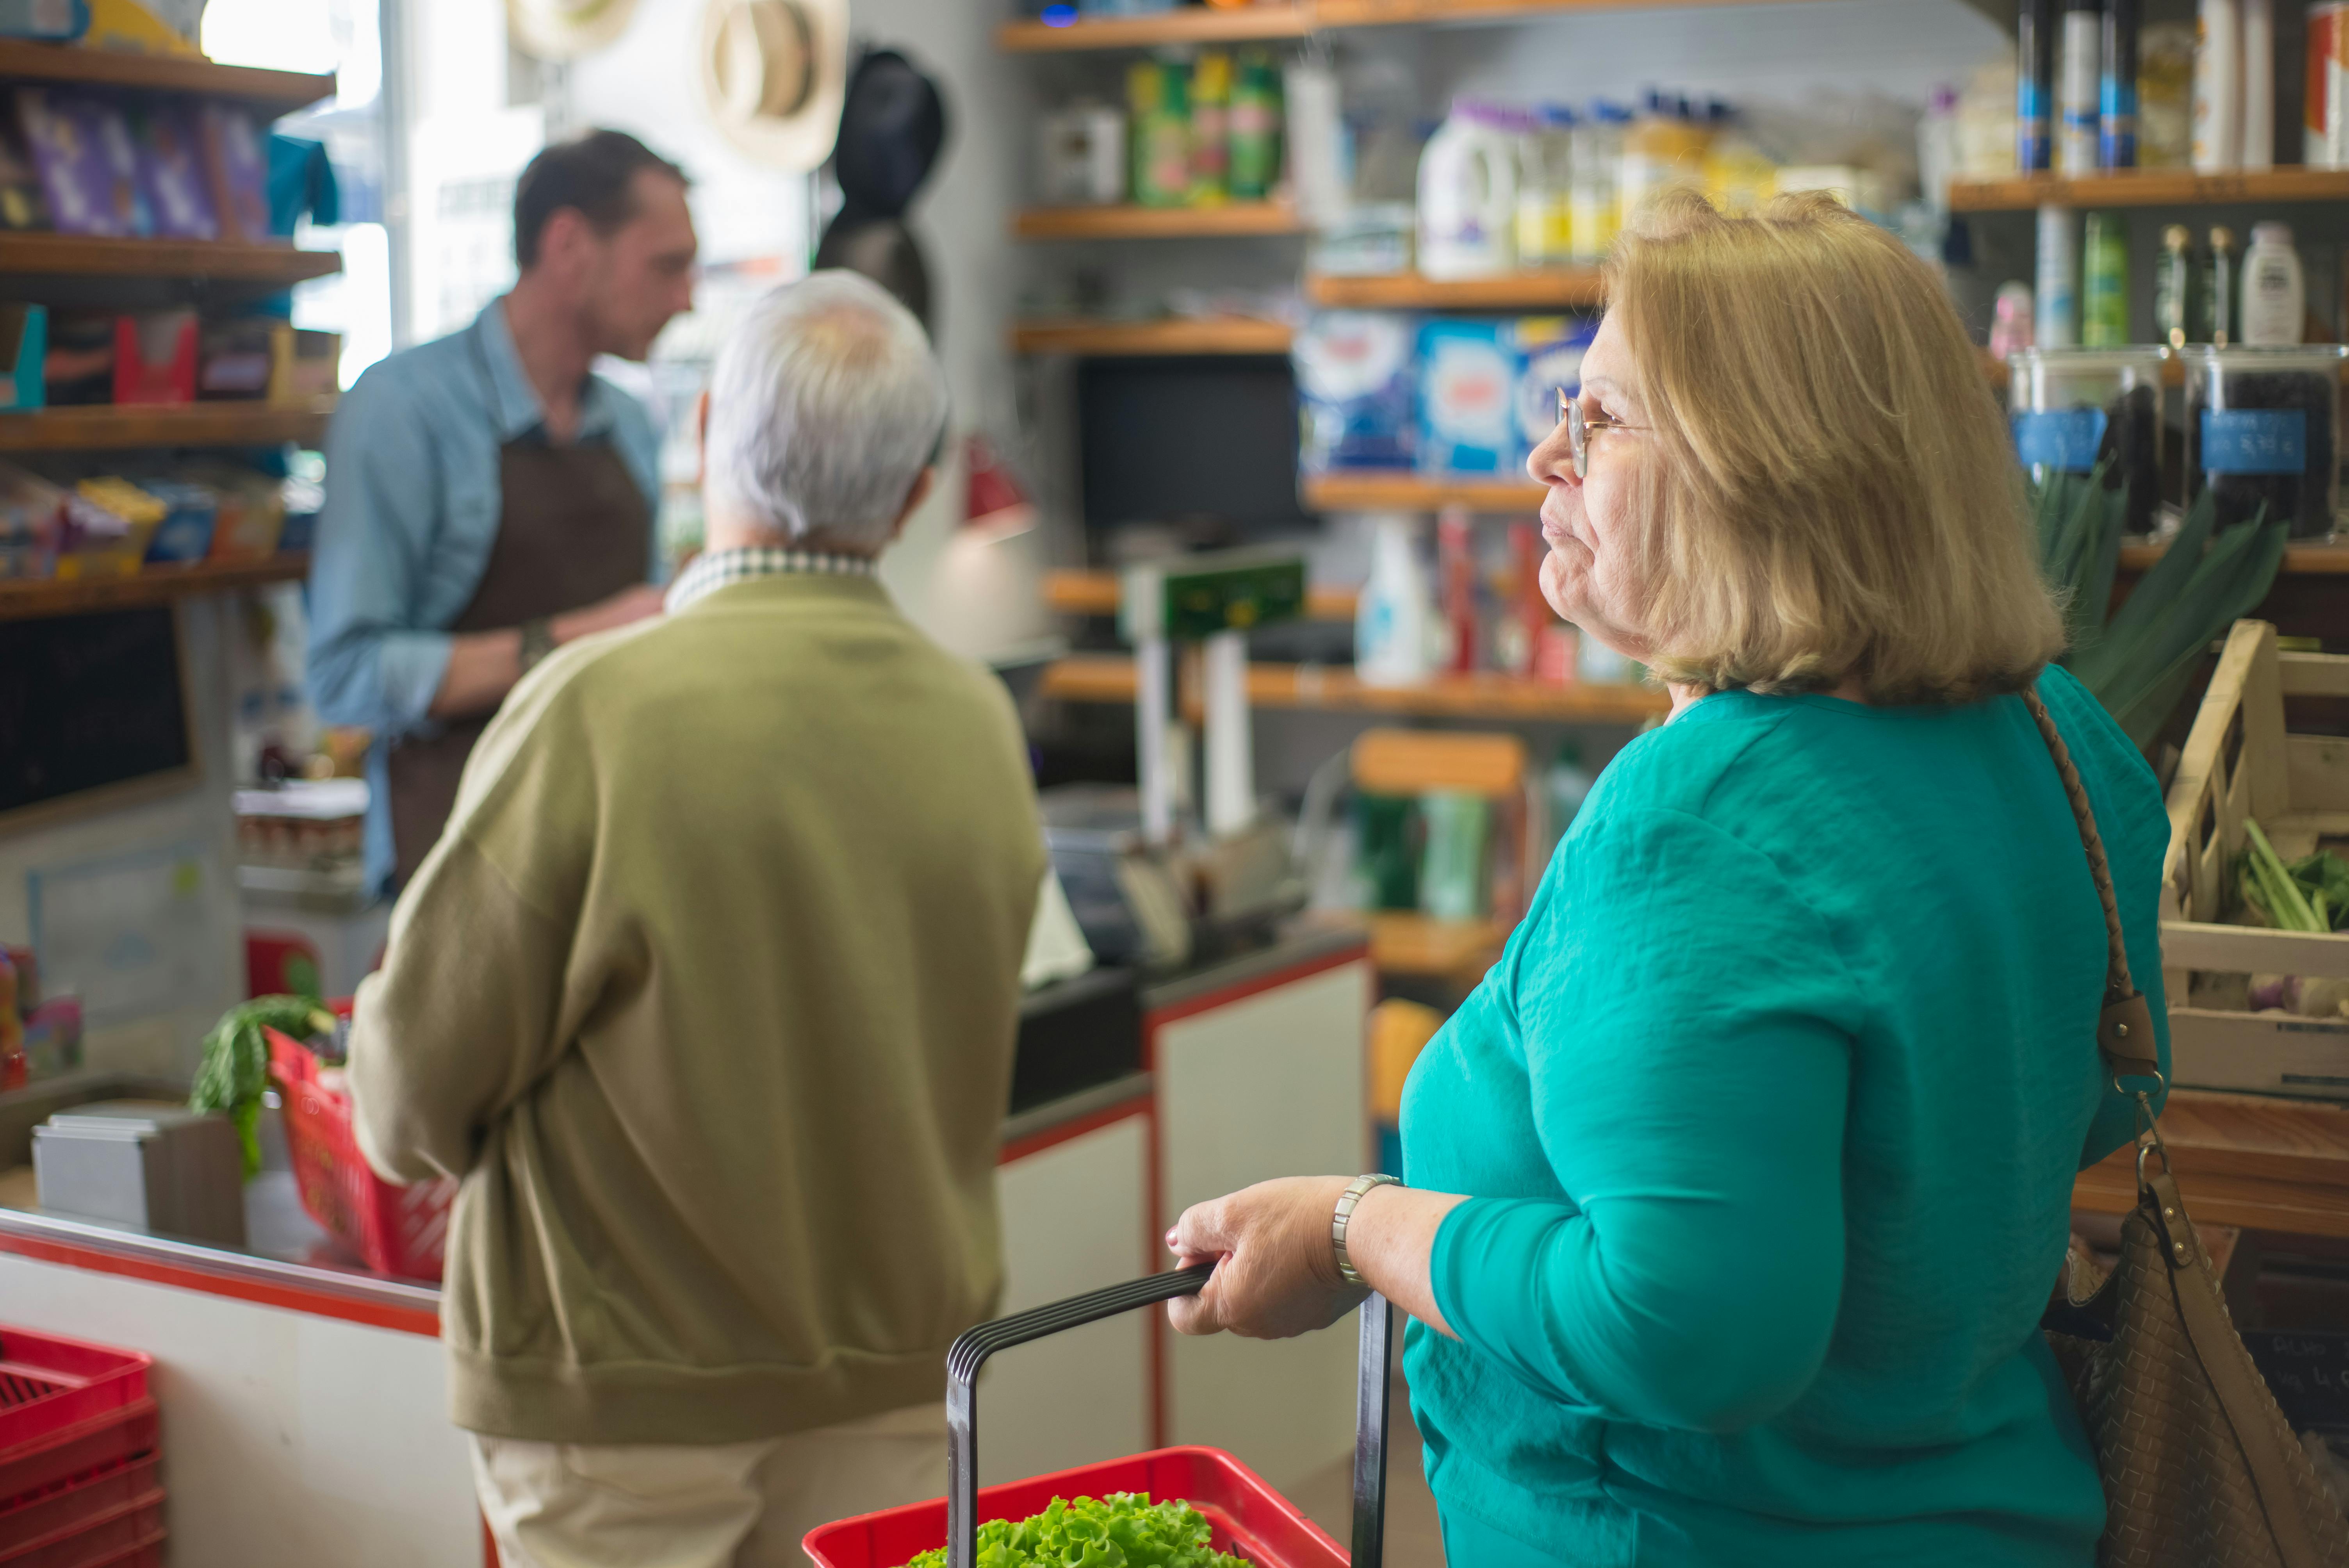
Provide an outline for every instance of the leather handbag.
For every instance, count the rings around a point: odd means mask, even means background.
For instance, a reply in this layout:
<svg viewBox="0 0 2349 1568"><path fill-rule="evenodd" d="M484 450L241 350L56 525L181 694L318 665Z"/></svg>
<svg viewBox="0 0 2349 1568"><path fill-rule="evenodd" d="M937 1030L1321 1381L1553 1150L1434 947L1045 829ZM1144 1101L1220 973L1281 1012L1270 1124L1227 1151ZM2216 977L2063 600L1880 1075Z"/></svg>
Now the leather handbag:
<svg viewBox="0 0 2349 1568"><path fill-rule="evenodd" d="M2230 1319L2214 1266L2199 1242L2176 1184L2146 1088L2127 1088L2123 1079L2161 1084L2151 1010L2130 976L2116 896L2088 798L2060 733L2036 691L2022 694L2051 753L2071 803L2105 915L2110 952L2097 1045L2116 1091L2133 1094L2138 1112L2137 1206L2123 1220L2118 1264L2085 1300L2064 1291L2043 1326L2070 1384L2099 1465L2109 1510L2097 1559L2102 1568L2349 1568L2349 1523L2330 1499Z"/></svg>

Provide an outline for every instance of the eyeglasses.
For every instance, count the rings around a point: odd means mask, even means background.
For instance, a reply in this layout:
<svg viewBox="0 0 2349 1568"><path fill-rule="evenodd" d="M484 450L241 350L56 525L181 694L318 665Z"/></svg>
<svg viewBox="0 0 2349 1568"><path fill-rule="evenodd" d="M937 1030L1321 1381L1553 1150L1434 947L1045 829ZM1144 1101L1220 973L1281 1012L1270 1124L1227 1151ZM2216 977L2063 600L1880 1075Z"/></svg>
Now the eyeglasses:
<svg viewBox="0 0 2349 1568"><path fill-rule="evenodd" d="M1578 397L1561 387L1557 389L1558 421L1567 430L1573 469L1578 480L1587 480L1588 471L1589 435L1594 431L1613 429L1627 430L1644 429L1605 416L1585 417Z"/></svg>

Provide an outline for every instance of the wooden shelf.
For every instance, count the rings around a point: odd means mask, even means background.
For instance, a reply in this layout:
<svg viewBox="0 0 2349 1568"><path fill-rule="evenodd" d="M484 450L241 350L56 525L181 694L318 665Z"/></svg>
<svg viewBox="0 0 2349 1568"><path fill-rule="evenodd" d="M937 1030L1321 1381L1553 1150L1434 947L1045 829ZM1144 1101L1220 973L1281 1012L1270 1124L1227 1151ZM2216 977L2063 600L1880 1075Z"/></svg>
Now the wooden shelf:
<svg viewBox="0 0 2349 1568"><path fill-rule="evenodd" d="M2160 1120L2162 1136L2195 1219L2199 1222L2305 1235L2349 1238L2349 1109L2318 1102L2182 1089L2171 1093ZM2074 1201L2078 1208L2106 1213L2124 1213L2136 1202L2133 1143L2077 1177Z"/></svg>
<svg viewBox="0 0 2349 1568"><path fill-rule="evenodd" d="M202 562L183 567L151 567L134 575L65 582L0 580L0 620L50 616L146 606L204 593L298 580L306 574L309 558L305 552L242 560Z"/></svg>
<svg viewBox="0 0 2349 1568"><path fill-rule="evenodd" d="M50 232L12 232L0 237L0 276L178 278L201 282L231 281L284 287L341 271L341 257L336 252L299 250L285 244L245 244L217 242L98 237Z"/></svg>
<svg viewBox="0 0 2349 1568"><path fill-rule="evenodd" d="M1004 24L997 31L997 46L1007 52L1026 53L1149 47L1170 44L1207 44L1303 37L1313 29L1311 5L1266 3L1228 7L1200 6L1154 15L1082 19L1057 26L1037 20Z"/></svg>
<svg viewBox="0 0 2349 1568"><path fill-rule="evenodd" d="M1287 355L1291 346L1292 329L1285 323L1249 317L1235 316L1200 319L1182 318L1129 322L1068 318L1024 321L1015 324L1011 336L1015 353L1089 356Z"/></svg>
<svg viewBox="0 0 2349 1568"><path fill-rule="evenodd" d="M1046 573L1043 592L1046 604L1056 613L1077 615L1115 616L1120 609L1121 585L1118 575L1113 572L1063 569ZM1356 590L1339 588L1309 588L1305 615L1311 620L1350 622L1355 617L1359 596Z"/></svg>
<svg viewBox="0 0 2349 1568"><path fill-rule="evenodd" d="M1283 236L1303 232L1295 208L1285 202L1235 202L1220 206L1157 208L1131 205L1109 205L1028 209L1018 214L1014 228L1016 237L1027 240L1100 240Z"/></svg>
<svg viewBox="0 0 2349 1568"><path fill-rule="evenodd" d="M277 116L331 96L337 90L334 74L316 75L216 65L206 61L19 41L0 42L0 81L70 83L191 93L243 100Z"/></svg>
<svg viewBox="0 0 2349 1568"><path fill-rule="evenodd" d="M1309 303L1321 307L1379 309L1484 310L1540 309L1597 305L1601 296L1601 276L1597 268L1527 271L1493 277L1452 281L1431 280L1415 273L1372 275L1307 274L1304 292Z"/></svg>
<svg viewBox="0 0 2349 1568"><path fill-rule="evenodd" d="M1588 684L1558 685L1496 675L1439 676L1424 685L1408 687L1369 687L1347 669L1278 664L1252 664L1247 679L1249 700L1256 707L1397 714L1508 721L1640 724L1668 710L1669 699L1663 693L1638 686ZM1045 696L1068 702L1132 703L1137 683L1133 659L1120 655L1071 655L1046 667L1040 690Z"/></svg>
<svg viewBox="0 0 2349 1568"><path fill-rule="evenodd" d="M1433 512L1456 504L1483 513L1528 515L1537 512L1545 494L1543 488L1526 478L1456 477L1453 478L1359 470L1309 476L1301 486L1306 509L1313 511L1376 511Z"/></svg>
<svg viewBox="0 0 2349 1568"><path fill-rule="evenodd" d="M1951 210L1959 211L2022 211L2047 204L2084 208L2223 205L2349 201L2349 170L2287 167L2213 175L2167 170L2127 171L2069 179L2044 174L1986 181L1952 181L1949 193Z"/></svg>
<svg viewBox="0 0 2349 1568"><path fill-rule="evenodd" d="M1381 911L1367 914L1372 964L1382 974L1429 977L1474 976L1495 962L1508 936L1508 928L1494 921L1448 921L1409 911Z"/></svg>
<svg viewBox="0 0 2349 1568"><path fill-rule="evenodd" d="M2349 575L2349 545L2303 545L2288 547L2281 571L2283 574L2312 576ZM2125 545L2120 552L2119 568L2124 574L2143 573L2158 561L2166 547L2158 544Z"/></svg>
<svg viewBox="0 0 2349 1568"><path fill-rule="evenodd" d="M0 451L116 449L150 447L261 447L292 441L315 444L323 438L336 399L325 395L298 407L279 407L258 402L212 402L170 406L101 406L62 407L29 413L0 414Z"/></svg>

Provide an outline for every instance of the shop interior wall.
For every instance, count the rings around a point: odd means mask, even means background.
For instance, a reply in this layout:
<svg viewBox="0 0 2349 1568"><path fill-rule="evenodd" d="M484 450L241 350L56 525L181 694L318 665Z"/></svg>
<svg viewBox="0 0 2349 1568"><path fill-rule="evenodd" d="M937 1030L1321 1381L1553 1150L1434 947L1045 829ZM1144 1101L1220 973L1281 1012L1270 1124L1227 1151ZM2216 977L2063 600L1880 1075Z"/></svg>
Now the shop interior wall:
<svg viewBox="0 0 2349 1568"><path fill-rule="evenodd" d="M0 944L28 946L35 937L29 888L36 876L167 859L172 866L193 865L200 880L171 910L124 913L134 917L121 942L153 950L116 954L127 974L150 962L173 965L175 1003L166 1010L126 1012L112 1006L106 983L89 975L45 975L50 989L78 984L88 1020L84 1044L84 1066L91 1070L184 1076L194 1069L197 1043L223 1010L244 994L244 975L230 765L229 599L215 597L185 601L181 610L183 659L198 774L192 784L136 806L63 816L28 829L0 826Z"/></svg>

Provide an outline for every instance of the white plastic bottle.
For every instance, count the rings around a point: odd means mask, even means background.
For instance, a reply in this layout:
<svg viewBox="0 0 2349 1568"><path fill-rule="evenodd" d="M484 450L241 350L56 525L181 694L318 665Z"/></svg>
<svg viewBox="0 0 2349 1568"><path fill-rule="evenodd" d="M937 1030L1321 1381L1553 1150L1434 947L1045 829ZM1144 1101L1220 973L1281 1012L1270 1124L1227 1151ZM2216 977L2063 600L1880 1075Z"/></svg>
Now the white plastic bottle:
<svg viewBox="0 0 2349 1568"><path fill-rule="evenodd" d="M2079 228L2077 216L2070 208L2050 205L2038 208L2034 339L2039 347L2070 347L2079 343Z"/></svg>
<svg viewBox="0 0 2349 1568"><path fill-rule="evenodd" d="M1516 139L1501 116L1481 105L1463 98L1423 150L1418 170L1419 269L1424 276L1438 279L1473 278L1507 273L1516 265L1515 232L1516 186Z"/></svg>
<svg viewBox="0 0 2349 1568"><path fill-rule="evenodd" d="M2293 245L2292 230L2282 222L2266 222L2254 225L2251 243L2243 259L2241 299L2240 342L2251 346L2295 346L2302 341L2305 320L2305 296L2302 269Z"/></svg>
<svg viewBox="0 0 2349 1568"><path fill-rule="evenodd" d="M2273 0L2240 0L2241 122L2238 162L2245 169L2267 169L2274 164L2275 82L2275 42Z"/></svg>
<svg viewBox="0 0 2349 1568"><path fill-rule="evenodd" d="M1424 683L1431 674L1435 614L1429 578L1420 560L1418 519L1406 513L1377 513L1366 519L1372 531L1371 573L1358 604L1356 633L1356 676L1367 686L1405 686Z"/></svg>
<svg viewBox="0 0 2349 1568"><path fill-rule="evenodd" d="M2192 164L2199 172L2230 171L2240 165L2242 118L2242 0L2199 0L2193 101Z"/></svg>
<svg viewBox="0 0 2349 1568"><path fill-rule="evenodd" d="M2054 165L2059 173L2077 177L2095 173L2099 164L2099 99L2102 59L2102 15L2096 0L2065 0L2059 42L2057 121Z"/></svg>
<svg viewBox="0 0 2349 1568"><path fill-rule="evenodd" d="M1619 215L1619 182L1622 155L1623 128L1630 119L1630 111L1618 105L1602 101L1593 104L1588 116L1574 128L1571 138L1571 191L1569 232L1572 260L1586 263L1603 261L1618 232Z"/></svg>

